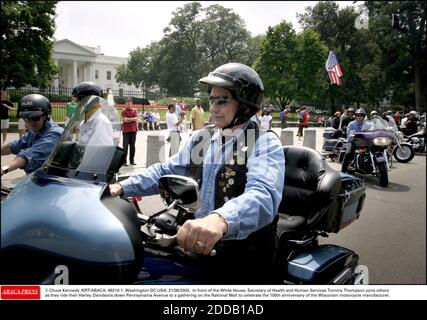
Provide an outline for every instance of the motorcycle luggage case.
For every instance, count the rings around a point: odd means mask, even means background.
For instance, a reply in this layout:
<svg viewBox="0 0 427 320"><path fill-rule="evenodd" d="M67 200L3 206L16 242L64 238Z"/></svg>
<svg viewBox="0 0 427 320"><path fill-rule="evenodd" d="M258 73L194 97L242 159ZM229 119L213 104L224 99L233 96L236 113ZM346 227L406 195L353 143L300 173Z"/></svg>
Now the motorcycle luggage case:
<svg viewBox="0 0 427 320"><path fill-rule="evenodd" d="M323 138L330 139L334 138L334 137L336 134L336 130L334 129L325 129L324 133L323 134Z"/></svg>
<svg viewBox="0 0 427 320"><path fill-rule="evenodd" d="M341 187L338 195L333 196L329 209L321 219L316 227L316 229L322 230L328 232L337 233L342 229L358 219L363 206L366 195L365 192L366 187L362 179L353 176L342 172L338 172L341 182Z"/></svg>
<svg viewBox="0 0 427 320"><path fill-rule="evenodd" d="M325 284L329 283L334 284L345 284L349 281L352 274L351 272L342 273L345 269L354 270L358 262L358 255L352 251L343 247L334 245L322 245L311 249L302 251L290 260L287 267L287 277L292 283L301 284ZM337 275L344 275L338 278Z"/></svg>
<svg viewBox="0 0 427 320"><path fill-rule="evenodd" d="M339 140L337 139L326 140L323 146L323 151L331 152L335 149L337 144Z"/></svg>

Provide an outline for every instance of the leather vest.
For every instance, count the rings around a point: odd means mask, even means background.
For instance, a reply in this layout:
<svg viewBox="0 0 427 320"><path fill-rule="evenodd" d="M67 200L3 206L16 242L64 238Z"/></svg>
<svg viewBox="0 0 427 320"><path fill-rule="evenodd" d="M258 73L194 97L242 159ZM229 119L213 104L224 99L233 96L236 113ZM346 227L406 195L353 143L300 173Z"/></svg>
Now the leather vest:
<svg viewBox="0 0 427 320"><path fill-rule="evenodd" d="M246 177L247 169L246 165L248 157L251 153L260 133L259 127L255 122L250 122L244 132L245 139L239 139L233 143L233 150L232 154L219 170L216 176L215 204L215 208L219 208L223 206L225 202L244 193L245 187L247 181ZM276 231L278 216L277 214L272 223L250 234L246 239L238 240L221 240L216 245L218 261L233 261L236 265L242 263L248 263L255 264L255 256L257 261L262 261L263 266L268 266L273 259L276 246ZM195 164L191 158L187 176L194 178L198 183L200 188L203 178L203 161L199 164ZM209 145L211 141L201 134L197 134L192 149L201 143L205 144L198 155L203 159L203 150L207 151ZM214 126L210 125L205 127L212 138L214 132ZM222 147L226 141L223 140ZM248 132L248 129L255 129ZM208 264L212 262L210 258Z"/></svg>
<svg viewBox="0 0 427 320"><path fill-rule="evenodd" d="M250 122L245 130L243 134L245 138L234 142L232 148L233 148L232 155L225 162L219 170L216 176L215 191L215 208L223 207L224 203L235 197L243 194L247 180L246 177L247 169L246 165L248 156L252 151L253 146L252 142L256 142L259 137L259 127L255 122ZM197 181L200 188L203 180L203 162L196 165L191 157L188 175ZM202 135L195 136L194 148L201 143L207 144L200 148L201 152L198 156L205 157L202 153L204 149L206 151L211 139L203 139ZM214 125L204 126L212 138L214 132ZM222 145L224 153L225 136L223 137ZM252 134L256 135L253 137L249 136ZM252 130L248 131L248 129L256 129Z"/></svg>

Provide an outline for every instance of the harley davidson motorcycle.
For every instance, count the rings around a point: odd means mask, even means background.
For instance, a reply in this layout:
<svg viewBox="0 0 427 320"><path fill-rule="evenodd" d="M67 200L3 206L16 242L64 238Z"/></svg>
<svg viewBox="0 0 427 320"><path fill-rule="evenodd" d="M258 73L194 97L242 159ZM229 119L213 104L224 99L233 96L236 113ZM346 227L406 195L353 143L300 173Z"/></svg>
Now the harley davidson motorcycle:
<svg viewBox="0 0 427 320"><path fill-rule="evenodd" d="M343 137L342 130L331 128L333 127L329 127L324 129L323 136L323 141L322 150L321 154L326 158L328 158L333 161L337 158L341 162L340 156L343 149L345 153L345 147L346 139L347 138Z"/></svg>
<svg viewBox="0 0 427 320"><path fill-rule="evenodd" d="M152 215L146 215L134 198L130 199L110 196L109 184L127 178L117 174L124 163L124 151L116 145L107 146L85 145L69 139L69 127L66 127L62 138L43 167L22 179L1 202L1 284L56 284L61 270L67 270L68 284L198 284L212 283L210 279L200 264L198 255L188 253L178 246L175 239L179 226L199 208L199 185L191 178L175 175L163 176L159 182L160 195L166 208ZM275 268L277 275L277 284L366 284L368 280L366 269L359 265L359 255L350 249L334 244L318 245L319 237L338 232L359 218L365 200L365 185L361 179L333 170L316 150L303 147L285 146L284 151L286 160L283 198L279 208L277 234L278 244ZM210 255L221 254L214 248ZM76 110L75 117L82 113Z"/></svg>
<svg viewBox="0 0 427 320"><path fill-rule="evenodd" d="M394 123L391 125L385 122L379 117L373 121L382 121L382 130L388 131L393 136L390 144L386 150L387 162L390 169L392 165L393 157L399 162L404 163L411 161L415 155L415 151L410 142L404 141L402 132L400 132ZM323 134L324 140L322 148L322 155L329 158L333 161L337 158L340 163L342 160L347 148L346 143L346 139L342 136L341 131L333 128L326 128Z"/></svg>
<svg viewBox="0 0 427 320"><path fill-rule="evenodd" d="M367 176L372 175L378 177L379 183L382 187L387 187L389 183L388 173L391 169L390 153L387 152L388 146L392 144L395 134L387 125L386 121L378 117L375 117L370 120L366 121L365 126L368 130L355 133L353 139L356 149L353 158L348 167L348 173L353 174L358 174ZM347 146L342 152L341 159L347 149Z"/></svg>
<svg viewBox="0 0 427 320"><path fill-rule="evenodd" d="M425 141L427 133L426 134L426 129L424 128L425 129L407 137L406 139L407 143L411 144L415 152L423 152L423 153L427 152L427 149Z"/></svg>
<svg viewBox="0 0 427 320"><path fill-rule="evenodd" d="M401 131L399 131L395 123L396 122L386 123L380 118L377 120L382 122L385 129L388 129L394 136L391 144L389 145L388 152L394 156L397 161L402 163L406 163L410 161L414 158L415 152L412 144L404 141L403 134Z"/></svg>

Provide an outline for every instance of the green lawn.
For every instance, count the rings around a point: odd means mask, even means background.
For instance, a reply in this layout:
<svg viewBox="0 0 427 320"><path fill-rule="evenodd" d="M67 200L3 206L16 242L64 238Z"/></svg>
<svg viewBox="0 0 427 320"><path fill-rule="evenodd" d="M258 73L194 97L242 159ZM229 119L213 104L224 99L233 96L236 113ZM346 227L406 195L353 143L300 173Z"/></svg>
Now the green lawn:
<svg viewBox="0 0 427 320"><path fill-rule="evenodd" d="M65 122L65 106L52 105L52 111L51 118L56 122ZM9 110L9 117L11 122L16 122L18 121L16 113L17 109ZM161 117L161 121L165 121L167 109L157 109ZM273 112L273 121L278 121L280 120L279 116L279 112ZM292 113L289 117L288 121L297 121L297 115ZM204 113L204 118L207 123L210 113L206 111ZM121 112L123 108L118 107L120 122L121 120ZM187 113L187 121L190 121L190 110ZM154 109L144 108L144 111L148 110L152 110ZM15 108L17 108L17 103L14 103ZM143 112L141 107L138 111Z"/></svg>

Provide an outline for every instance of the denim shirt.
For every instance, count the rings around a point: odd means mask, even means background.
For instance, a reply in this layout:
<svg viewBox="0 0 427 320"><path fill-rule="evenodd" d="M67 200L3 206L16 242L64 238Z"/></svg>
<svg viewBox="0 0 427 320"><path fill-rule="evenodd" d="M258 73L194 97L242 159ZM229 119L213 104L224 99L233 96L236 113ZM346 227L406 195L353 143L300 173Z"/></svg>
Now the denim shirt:
<svg viewBox="0 0 427 320"><path fill-rule="evenodd" d="M200 209L194 213L196 218L204 217L214 211L222 215L228 223L228 230L222 239L226 240L245 239L252 233L271 223L276 215L282 197L285 169L285 160L282 146L280 141L274 133L270 132L260 135L255 146L248 158L247 165L247 180L244 193L239 196L228 201L220 208L215 208L215 193L216 175L224 163L225 159L229 159L233 150L232 146L234 141L239 138L243 131L239 130L238 134L229 139L223 146L221 140L221 130L217 129L210 142L206 155L203 159L203 175L202 186L200 191L201 203ZM177 154L171 157L164 163L158 163L151 166L138 175L133 176L124 181L120 182L123 188L125 197L137 195L150 195L159 194L158 181L161 176L168 174L187 175L187 167L190 162L189 158L194 142L190 137Z"/></svg>
<svg viewBox="0 0 427 320"><path fill-rule="evenodd" d="M64 130L64 129L50 120L43 127L40 132L36 133L28 129L28 133L21 138L10 142L11 153L23 158L27 163L23 169L28 174L41 167L47 159L59 140Z"/></svg>
<svg viewBox="0 0 427 320"><path fill-rule="evenodd" d="M350 142L352 141L354 136L356 132L361 132L370 129L370 125L367 121L359 122L356 120L352 120L354 121L350 122L347 128L347 141Z"/></svg>

